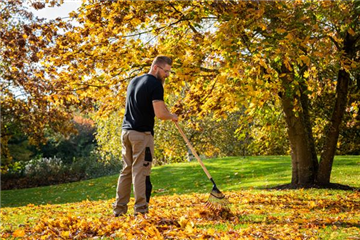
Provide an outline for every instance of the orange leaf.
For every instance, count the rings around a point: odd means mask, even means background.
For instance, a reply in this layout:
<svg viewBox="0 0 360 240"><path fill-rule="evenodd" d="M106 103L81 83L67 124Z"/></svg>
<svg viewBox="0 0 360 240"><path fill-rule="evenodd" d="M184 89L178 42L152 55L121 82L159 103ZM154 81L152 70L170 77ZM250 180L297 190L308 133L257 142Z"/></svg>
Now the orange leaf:
<svg viewBox="0 0 360 240"><path fill-rule="evenodd" d="M25 235L25 231L22 229L17 229L15 232L14 230L13 237L17 238L15 237L24 237Z"/></svg>

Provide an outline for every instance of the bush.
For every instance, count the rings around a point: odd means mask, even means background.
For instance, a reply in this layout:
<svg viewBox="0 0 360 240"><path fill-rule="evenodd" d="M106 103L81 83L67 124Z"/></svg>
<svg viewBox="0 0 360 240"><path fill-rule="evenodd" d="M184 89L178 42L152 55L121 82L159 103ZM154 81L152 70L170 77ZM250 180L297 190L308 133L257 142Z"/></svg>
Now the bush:
<svg viewBox="0 0 360 240"><path fill-rule="evenodd" d="M81 158L75 159L71 165L71 171L75 173L83 173L86 179L96 178L99 177L111 175L119 173L122 167L122 163L118 158L117 160L113 159L106 161L97 160L99 159L93 155L88 158Z"/></svg>
<svg viewBox="0 0 360 240"><path fill-rule="evenodd" d="M63 171L65 167L61 159L55 156L52 158L45 158L41 157L33 159L26 163L25 167L24 168L24 175L27 176L46 176L51 175L58 174Z"/></svg>
<svg viewBox="0 0 360 240"><path fill-rule="evenodd" d="M97 155L92 155L85 158L78 158L73 160L71 164L66 164L59 158L55 156L51 158L46 158L40 156L25 163L13 164L6 173L2 174L1 183L1 190L27 188L52 185L89 179L118 173L122 166L121 161L113 159L107 162L99 161Z"/></svg>

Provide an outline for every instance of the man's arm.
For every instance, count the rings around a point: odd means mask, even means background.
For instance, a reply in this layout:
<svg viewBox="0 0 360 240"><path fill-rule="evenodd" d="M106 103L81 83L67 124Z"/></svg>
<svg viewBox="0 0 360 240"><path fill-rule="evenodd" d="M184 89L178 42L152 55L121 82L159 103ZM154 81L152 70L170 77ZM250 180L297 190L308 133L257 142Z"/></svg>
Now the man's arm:
<svg viewBox="0 0 360 240"><path fill-rule="evenodd" d="M165 104L164 101L158 100L154 100L153 102L153 106L155 114L156 117L162 120L169 120L178 121L178 116L175 114L170 113Z"/></svg>

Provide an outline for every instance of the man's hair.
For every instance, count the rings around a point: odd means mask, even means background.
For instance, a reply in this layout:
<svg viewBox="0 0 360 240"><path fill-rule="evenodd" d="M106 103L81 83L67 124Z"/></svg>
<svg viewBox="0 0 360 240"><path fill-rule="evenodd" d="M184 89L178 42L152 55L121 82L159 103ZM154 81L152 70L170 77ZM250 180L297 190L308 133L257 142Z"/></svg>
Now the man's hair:
<svg viewBox="0 0 360 240"><path fill-rule="evenodd" d="M162 65L162 66L166 64L170 65L171 67L172 63L172 59L166 56L157 56L153 61L152 66L157 65Z"/></svg>

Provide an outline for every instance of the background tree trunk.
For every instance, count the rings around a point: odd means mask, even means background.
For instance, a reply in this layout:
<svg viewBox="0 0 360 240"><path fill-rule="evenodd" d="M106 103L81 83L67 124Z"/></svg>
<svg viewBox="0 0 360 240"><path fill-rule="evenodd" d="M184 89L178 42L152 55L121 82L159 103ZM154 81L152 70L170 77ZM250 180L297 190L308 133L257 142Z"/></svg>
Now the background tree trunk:
<svg viewBox="0 0 360 240"><path fill-rule="evenodd" d="M292 168L292 178L291 185L295 187L305 187L314 184L317 168L318 170L318 164L316 156L315 146L312 134L309 115L308 112L308 106L306 97L300 97L285 93L281 94L282 104L288 129L288 134L291 148ZM296 113L294 110L294 98L298 99L298 101L302 109ZM288 82L290 73L287 73L287 77L282 78L283 86L285 86L287 80Z"/></svg>
<svg viewBox="0 0 360 240"><path fill-rule="evenodd" d="M349 85L350 81L351 81L349 73L343 69L340 69L338 73L338 80L336 90L336 98L334 108L329 126L326 134L325 143L324 149L321 155L318 174L316 179L319 184L330 184L330 178L333 162L339 136L340 128L346 108ZM343 49L345 53L345 57L353 60L355 53L355 47L356 41L348 32L345 38L344 45Z"/></svg>

